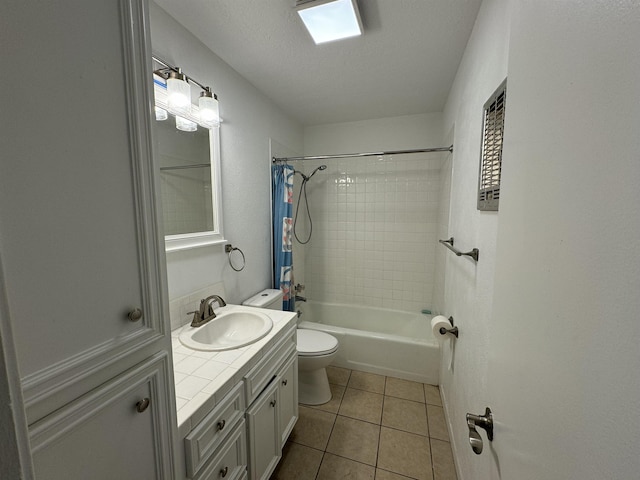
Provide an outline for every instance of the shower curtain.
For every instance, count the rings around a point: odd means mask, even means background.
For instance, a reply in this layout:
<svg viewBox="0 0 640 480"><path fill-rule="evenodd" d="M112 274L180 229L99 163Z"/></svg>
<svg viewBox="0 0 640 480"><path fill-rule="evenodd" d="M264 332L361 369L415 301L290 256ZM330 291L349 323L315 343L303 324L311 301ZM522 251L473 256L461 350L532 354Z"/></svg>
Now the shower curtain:
<svg viewBox="0 0 640 480"><path fill-rule="evenodd" d="M293 281L292 248L292 220L293 186L294 168L288 165L272 165L272 194L274 269L274 287L283 291L283 311L295 311L295 299L291 288Z"/></svg>

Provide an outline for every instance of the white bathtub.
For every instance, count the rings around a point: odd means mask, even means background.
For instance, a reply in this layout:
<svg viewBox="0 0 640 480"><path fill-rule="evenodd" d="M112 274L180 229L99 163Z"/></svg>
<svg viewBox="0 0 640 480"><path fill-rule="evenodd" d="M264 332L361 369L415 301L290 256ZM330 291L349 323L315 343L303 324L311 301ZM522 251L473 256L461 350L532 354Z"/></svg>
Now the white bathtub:
<svg viewBox="0 0 640 480"><path fill-rule="evenodd" d="M440 360L439 345L431 331L430 323L432 316L385 309L308 301L296 303L296 308L302 312L298 327L325 331L336 337L340 343L338 353L332 365L437 385L439 380L439 364Z"/></svg>

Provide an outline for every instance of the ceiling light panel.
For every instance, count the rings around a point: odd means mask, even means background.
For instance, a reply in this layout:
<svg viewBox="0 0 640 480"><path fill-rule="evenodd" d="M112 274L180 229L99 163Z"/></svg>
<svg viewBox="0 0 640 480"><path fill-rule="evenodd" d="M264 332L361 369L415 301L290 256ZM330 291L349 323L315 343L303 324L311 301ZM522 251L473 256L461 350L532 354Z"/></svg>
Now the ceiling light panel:
<svg viewBox="0 0 640 480"><path fill-rule="evenodd" d="M319 44L361 35L362 33L362 25L357 6L355 0L310 0L312 1L299 0L296 5L297 11L315 43Z"/></svg>

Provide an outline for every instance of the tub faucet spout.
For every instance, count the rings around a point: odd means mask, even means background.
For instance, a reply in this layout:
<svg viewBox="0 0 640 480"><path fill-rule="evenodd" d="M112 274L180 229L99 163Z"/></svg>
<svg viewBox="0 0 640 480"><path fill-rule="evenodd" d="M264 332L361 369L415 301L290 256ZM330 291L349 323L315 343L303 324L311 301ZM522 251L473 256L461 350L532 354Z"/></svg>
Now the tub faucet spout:
<svg viewBox="0 0 640 480"><path fill-rule="evenodd" d="M299 295L295 295L294 299L296 300L294 301L306 302L307 300L307 298Z"/></svg>

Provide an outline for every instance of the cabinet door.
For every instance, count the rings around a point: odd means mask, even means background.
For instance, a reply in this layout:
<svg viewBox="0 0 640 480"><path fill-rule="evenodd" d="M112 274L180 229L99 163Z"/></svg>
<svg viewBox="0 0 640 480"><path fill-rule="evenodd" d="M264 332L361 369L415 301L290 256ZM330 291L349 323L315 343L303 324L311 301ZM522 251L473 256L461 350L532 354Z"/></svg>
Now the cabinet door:
<svg viewBox="0 0 640 480"><path fill-rule="evenodd" d="M294 352L290 359L284 364L277 377L279 384L279 423L280 447L283 448L298 418L298 361L297 352Z"/></svg>
<svg viewBox="0 0 640 480"><path fill-rule="evenodd" d="M10 314L30 424L114 376L114 362L121 371L143 360L141 355L122 367L131 353L165 334L158 297L163 290L162 249L157 229L153 167L149 150L151 62L147 56L146 3L141 0L103 1L42 3L41 8L3 8L9 16L2 25L14 25L21 41L12 43L13 53L8 67L30 79L40 77L44 66L34 53L51 39L57 41L46 47L59 53L47 65L48 88L57 93L40 102L25 102L23 95L8 96L3 108L13 116L3 134L2 170L0 177L0 221L3 237L2 247ZM137 308L143 315L133 322L128 316ZM67 19L80 17L82 21L71 22ZM84 386L74 388L81 378Z"/></svg>
<svg viewBox="0 0 640 480"><path fill-rule="evenodd" d="M136 478L141 479L171 479L173 468L170 417L164 413L170 410L169 370L170 360L166 354L159 354L143 364L119 376L33 425L31 431L32 455L36 477L40 480L60 480L79 479L104 480Z"/></svg>
<svg viewBox="0 0 640 480"><path fill-rule="evenodd" d="M247 411L248 434L249 440L249 479L254 480L266 480L271 475L281 456L279 425L278 402L278 382L272 381Z"/></svg>

